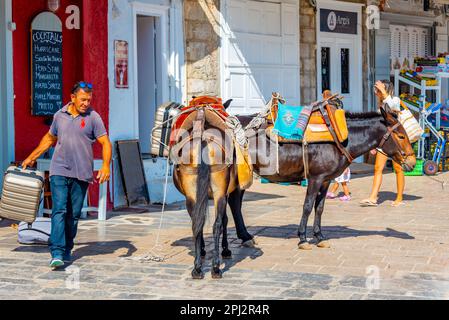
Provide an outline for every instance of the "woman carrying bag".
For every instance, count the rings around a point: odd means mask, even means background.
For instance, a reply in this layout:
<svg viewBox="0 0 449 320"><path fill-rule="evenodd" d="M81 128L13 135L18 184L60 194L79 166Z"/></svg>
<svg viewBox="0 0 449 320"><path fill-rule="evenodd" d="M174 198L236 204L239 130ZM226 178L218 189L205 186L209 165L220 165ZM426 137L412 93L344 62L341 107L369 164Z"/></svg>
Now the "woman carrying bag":
<svg viewBox="0 0 449 320"><path fill-rule="evenodd" d="M381 108L385 105L389 107L391 111L398 114L398 119L400 118L401 110L401 102L399 98L393 96L394 90L393 84L387 80L383 80L381 81L377 81L374 88L378 103L379 108ZM378 195L382 182L382 176L388 157L382 153L375 150L370 150L371 154L376 155L373 184L371 193L369 198L365 199L360 202L360 205L364 207L373 207L378 206ZM396 199L391 204L391 206L395 207L403 205L403 195L405 184L405 180L404 173L401 166L393 161L393 165L396 176L397 188L397 192Z"/></svg>

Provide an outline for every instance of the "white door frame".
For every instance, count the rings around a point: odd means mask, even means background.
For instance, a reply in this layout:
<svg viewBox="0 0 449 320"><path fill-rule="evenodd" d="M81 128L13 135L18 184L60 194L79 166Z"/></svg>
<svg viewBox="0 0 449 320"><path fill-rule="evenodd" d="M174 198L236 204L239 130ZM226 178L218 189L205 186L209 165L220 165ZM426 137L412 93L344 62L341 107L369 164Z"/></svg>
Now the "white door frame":
<svg viewBox="0 0 449 320"><path fill-rule="evenodd" d="M4 27L0 35L0 133L2 141L0 152L0 170L3 170L10 162L14 160L15 147L14 128L14 100L13 77L13 58L12 21L12 0L0 0L0 22Z"/></svg>
<svg viewBox="0 0 449 320"><path fill-rule="evenodd" d="M157 27L160 32L160 39L161 83L158 84L158 92L163 102L171 100L179 102L184 96L185 80L184 59L183 29L182 0L173 0L171 6L149 4L135 1L131 2L133 17L133 50L134 64L133 68L134 74L134 136L139 137L139 122L138 117L139 113L138 94L138 75L137 42L137 15L159 17Z"/></svg>
<svg viewBox="0 0 449 320"><path fill-rule="evenodd" d="M337 37L355 39L355 48L356 60L352 65L359 68L357 72L355 72L357 78L352 80L355 85L354 90L354 102L359 101L363 111L363 68L362 45L362 8L364 4L353 3L331 0L317 0L316 26L317 60L316 58L317 66L316 64L317 76L317 98L321 97L321 92L318 91L321 87L321 62L320 45L322 37ZM320 31L320 9L327 9L345 11L356 12L358 16L357 35L352 35L329 33Z"/></svg>

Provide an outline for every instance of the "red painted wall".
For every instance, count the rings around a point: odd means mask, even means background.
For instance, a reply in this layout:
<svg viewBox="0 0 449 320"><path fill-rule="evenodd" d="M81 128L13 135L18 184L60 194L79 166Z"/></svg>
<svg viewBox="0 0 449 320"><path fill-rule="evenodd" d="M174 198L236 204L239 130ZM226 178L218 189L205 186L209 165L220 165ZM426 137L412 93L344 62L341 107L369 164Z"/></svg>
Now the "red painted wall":
<svg viewBox="0 0 449 320"><path fill-rule="evenodd" d="M82 14L83 28L83 74L85 79L94 84L94 94L92 103L95 109L101 116L108 130L109 122L109 91L108 68L108 0L83 0L83 10ZM99 191L99 185L95 184L90 193L92 202L97 204ZM102 159L101 147L97 142L94 146L94 154L95 158ZM108 200L108 209L112 209L112 204Z"/></svg>
<svg viewBox="0 0 449 320"><path fill-rule="evenodd" d="M70 101L70 91L74 83L80 80L90 81L94 86L94 92L92 104L94 108L101 116L107 128L109 123L108 53L108 0L61 0L61 6L56 13L63 23L63 92L64 104ZM32 21L37 14L47 10L47 0L13 0L13 20L16 24L17 28L13 35L14 92L16 97L14 102L15 140L15 161L23 161L38 144L40 140L49 130L49 125L45 124L46 120L51 122L51 118L31 116L31 50L30 31ZM81 11L81 30L69 30L64 26L68 16L65 12L68 5L77 5ZM101 158L101 148L97 143L94 148L95 158ZM96 185L91 193L96 204L98 186Z"/></svg>
<svg viewBox="0 0 449 320"><path fill-rule="evenodd" d="M109 123L109 90L108 67L108 0L83 0L83 39L84 50L83 59L83 70L84 78L93 83L95 92L92 103L95 109L101 116L107 128ZM97 143L94 148L94 153L96 158L101 158L101 148Z"/></svg>
<svg viewBox="0 0 449 320"><path fill-rule="evenodd" d="M31 115L31 44L30 35L31 23L35 16L44 11L47 11L47 0L13 0L13 21L16 23L17 27L13 34L14 94L15 92L14 112L15 126L15 160L20 161L25 159L38 144L43 135L49 130L49 126L44 123L47 117L39 117ZM70 89L75 82L83 77L82 58L79 47L82 42L82 30L67 30L65 27L65 22L67 15L65 11L66 6L72 4L77 5L82 9L82 0L61 0L61 7L56 13L63 23L63 91L64 103L68 102L70 97Z"/></svg>

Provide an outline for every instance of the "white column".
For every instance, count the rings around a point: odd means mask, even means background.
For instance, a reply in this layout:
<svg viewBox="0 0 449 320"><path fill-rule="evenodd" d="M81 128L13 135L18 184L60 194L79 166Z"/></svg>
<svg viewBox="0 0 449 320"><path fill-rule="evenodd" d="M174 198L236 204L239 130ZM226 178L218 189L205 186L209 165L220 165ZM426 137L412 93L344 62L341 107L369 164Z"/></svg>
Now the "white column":
<svg viewBox="0 0 449 320"><path fill-rule="evenodd" d="M169 67L170 85L170 99L173 101L183 103L186 99L186 91L185 85L186 81L185 76L184 41L183 18L183 7L182 0L172 0L170 11L170 28L169 32L170 36L170 47L169 51L170 57L169 61L170 65Z"/></svg>
<svg viewBox="0 0 449 320"><path fill-rule="evenodd" d="M12 0L0 0L0 21L1 25L0 30L0 112L0 133L2 136L2 142L0 146L0 170L3 170L8 163L14 160L14 114L13 67L13 61L12 56L13 52L12 39L13 26L12 19Z"/></svg>

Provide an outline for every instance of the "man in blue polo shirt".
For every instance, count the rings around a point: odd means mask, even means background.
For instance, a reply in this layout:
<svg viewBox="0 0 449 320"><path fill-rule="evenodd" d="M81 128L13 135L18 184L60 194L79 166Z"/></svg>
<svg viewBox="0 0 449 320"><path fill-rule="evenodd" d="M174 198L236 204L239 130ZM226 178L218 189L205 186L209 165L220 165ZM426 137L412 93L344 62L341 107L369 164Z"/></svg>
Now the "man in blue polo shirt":
<svg viewBox="0 0 449 320"><path fill-rule="evenodd" d="M89 184L94 182L93 169L93 154L92 145L97 140L103 147L103 165L96 178L100 184L110 180L110 166L112 151L112 147L103 122L99 114L90 107L93 89L91 83L79 82L72 88L71 102L65 106L55 114L50 130L43 138L39 145L23 163L23 168L34 165L35 161L53 145L57 142L50 168L50 180L53 206L52 213L52 226L49 244L52 257L50 267L55 270L71 260L71 254L84 201Z"/></svg>

